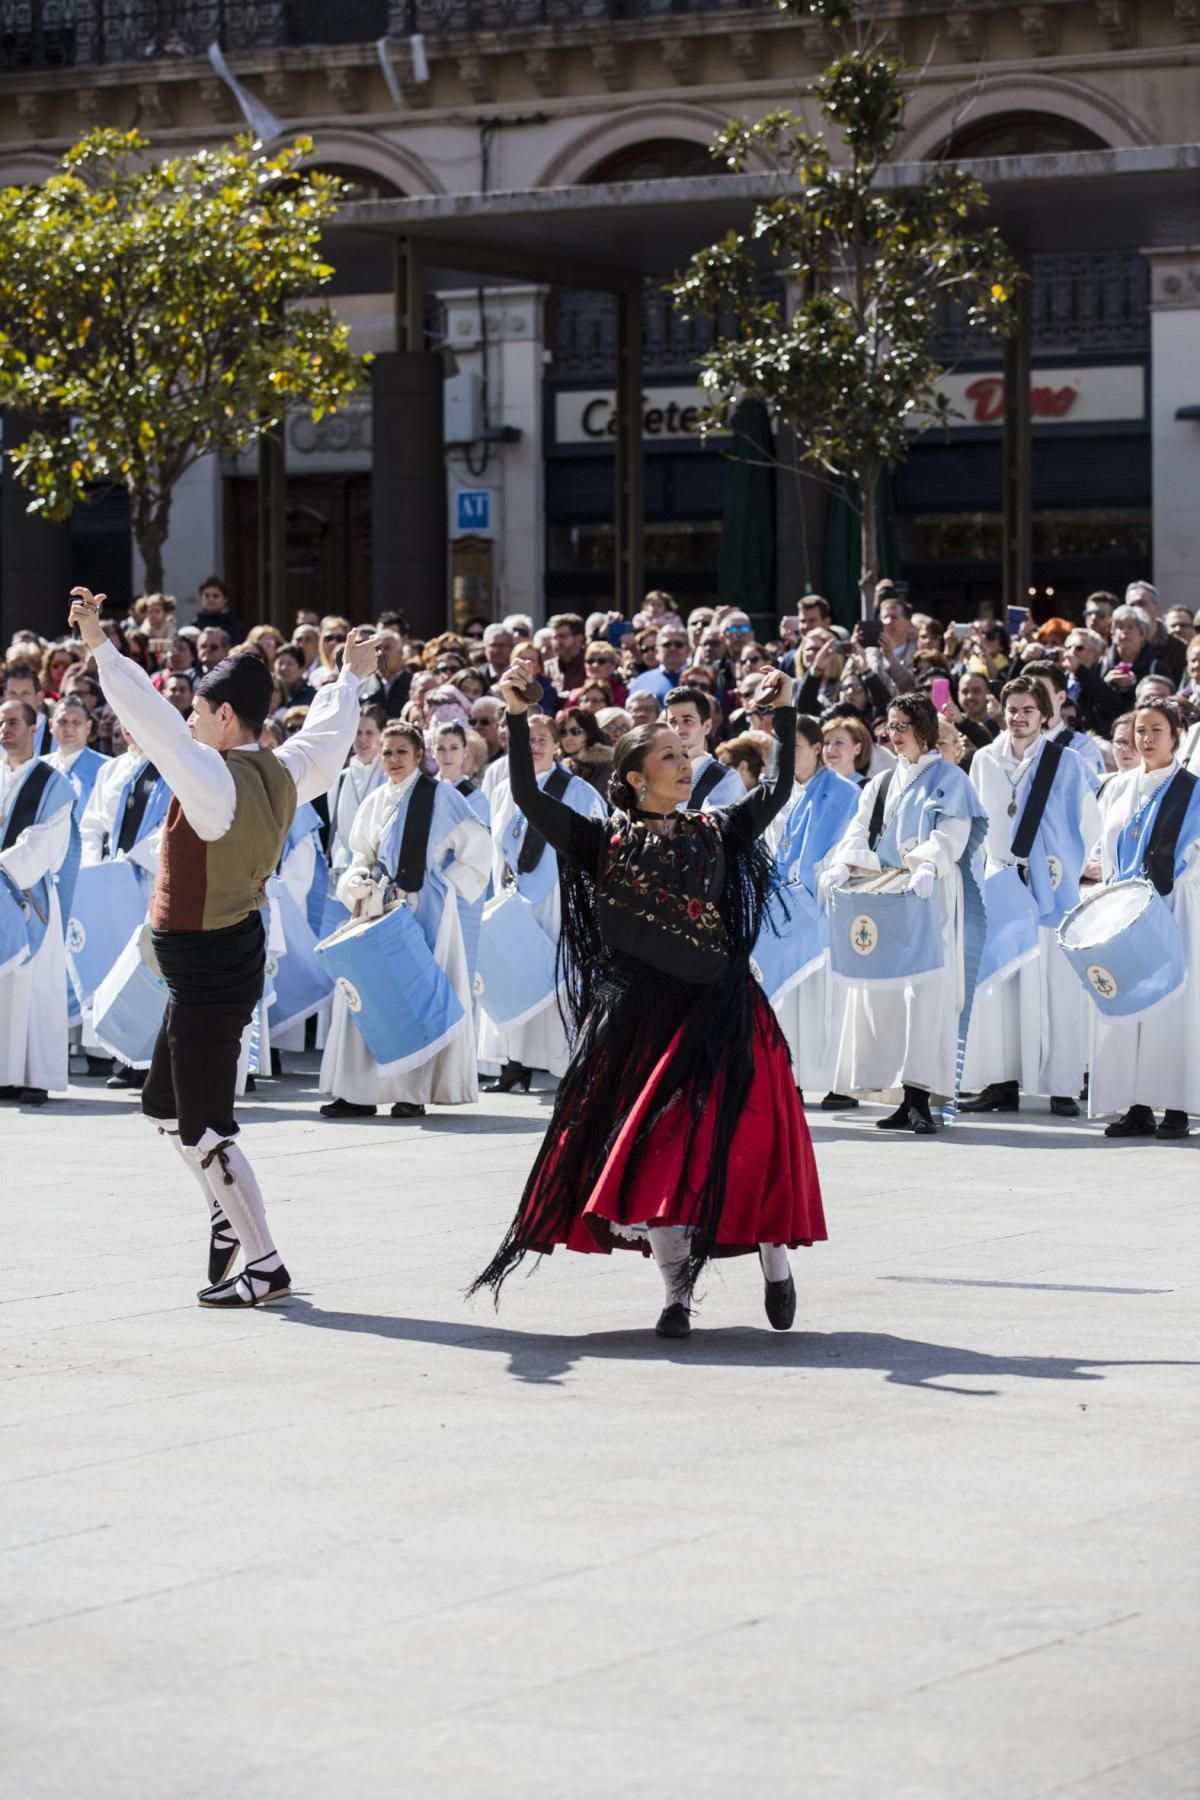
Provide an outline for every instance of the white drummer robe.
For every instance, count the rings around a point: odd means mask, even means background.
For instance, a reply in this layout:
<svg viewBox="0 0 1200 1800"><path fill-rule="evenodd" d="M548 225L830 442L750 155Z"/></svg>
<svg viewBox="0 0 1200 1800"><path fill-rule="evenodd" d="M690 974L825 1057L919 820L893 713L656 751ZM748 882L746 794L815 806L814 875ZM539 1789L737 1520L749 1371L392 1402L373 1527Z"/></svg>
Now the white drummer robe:
<svg viewBox="0 0 1200 1800"><path fill-rule="evenodd" d="M438 783L429 835L422 913L439 894L441 905L432 952L463 1007L466 1023L454 1038L424 1064L385 1078L374 1061L340 991L335 991L328 1039L321 1064L320 1092L361 1105L390 1105L402 1100L413 1104L466 1105L478 1099L478 1078L473 1030L473 999L457 904L459 895L469 902L481 897L490 873L491 849L489 834L451 784ZM374 873L383 839L416 780L415 773L399 783L388 781L370 794L359 809L350 832L351 864L338 882L338 898L353 908L347 885L358 873Z"/></svg>
<svg viewBox="0 0 1200 1800"><path fill-rule="evenodd" d="M942 1095L954 1093L959 1016L964 1003L963 906L960 861L971 839L971 818L944 815L928 839L903 845L904 865L913 870L926 861L933 865L937 878L928 904L938 906L945 954L944 968L935 978L910 986L873 991L870 984L849 985L835 1079L836 1091L845 1094L877 1093L898 1098L905 1083ZM861 789L856 815L830 858L831 866L840 863L858 871L879 872L882 866L878 854L869 847L868 834L882 773ZM884 814L885 830L906 790L927 768L943 759L933 750L912 764L902 756L896 760Z"/></svg>
<svg viewBox="0 0 1200 1800"><path fill-rule="evenodd" d="M524 1024L507 1030L497 1026L481 1008L479 1018L479 1061L495 1069L510 1060L559 1078L565 1073L571 1053L556 998ZM547 844L532 877L518 876L518 887L530 898L535 919L556 946L562 926L556 852ZM510 826L522 817L506 777L497 784L491 796L492 873L495 894L503 893L507 878L506 843L510 841ZM608 807L596 789L580 778L572 775L562 795L562 803L583 816L599 820L606 818ZM544 788L551 771L537 775L538 786Z"/></svg>
<svg viewBox="0 0 1200 1800"><path fill-rule="evenodd" d="M1093 1118L1125 1112L1134 1105L1146 1105L1156 1112L1174 1110L1200 1116L1200 1054L1197 1050L1197 1024L1200 1008L1200 839L1182 837L1177 847L1176 866L1184 864L1167 899L1183 940L1187 973L1182 989L1138 1020L1105 1019L1088 999L1091 1037L1088 1113ZM1107 883L1116 878L1116 839L1139 807L1179 771L1177 760L1161 771L1130 770L1107 784L1100 802L1102 817L1100 840L1102 876Z"/></svg>
<svg viewBox="0 0 1200 1800"><path fill-rule="evenodd" d="M14 845L0 853L0 866L18 891L35 890L47 899L47 920L35 952L29 959L0 978L0 1086L63 1092L68 1084L67 979L63 928L55 879L69 849L75 793L67 780L56 772L41 799L36 821L20 833ZM8 819L25 780L38 765L36 756L13 770L0 758L0 820Z"/></svg>
<svg viewBox="0 0 1200 1800"><path fill-rule="evenodd" d="M974 998L962 1086L971 1091L1016 1080L1024 1094L1074 1097L1082 1088L1087 1056L1087 997L1058 944L1055 924L1039 926L1037 955L1014 972L982 987ZM1012 753L1010 734L1006 730L973 757L969 777L988 815L989 826L985 844L985 876L1014 865L1012 839L1028 797L1038 747L1051 739L1042 737L1020 762ZM1098 835L1100 815L1090 783L1074 779L1063 783L1064 795L1071 794L1071 812L1064 816L1053 789L1035 843L1034 855L1045 845L1058 853L1059 867L1080 864ZM1015 797L1019 812L1010 818L1008 809Z"/></svg>

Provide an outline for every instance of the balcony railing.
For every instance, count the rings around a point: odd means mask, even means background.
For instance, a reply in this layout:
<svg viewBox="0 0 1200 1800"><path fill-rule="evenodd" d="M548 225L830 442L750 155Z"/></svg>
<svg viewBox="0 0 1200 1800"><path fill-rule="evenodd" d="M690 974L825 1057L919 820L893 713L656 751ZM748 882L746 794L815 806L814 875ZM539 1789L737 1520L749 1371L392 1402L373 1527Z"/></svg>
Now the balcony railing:
<svg viewBox="0 0 1200 1800"><path fill-rule="evenodd" d="M214 40L226 51L338 43L369 43L388 33L423 32L431 37L553 28L564 30L703 14L763 9L770 0L400 0L266 0L47 0L0 0L0 71L15 71L143 62L148 59L200 56Z"/></svg>

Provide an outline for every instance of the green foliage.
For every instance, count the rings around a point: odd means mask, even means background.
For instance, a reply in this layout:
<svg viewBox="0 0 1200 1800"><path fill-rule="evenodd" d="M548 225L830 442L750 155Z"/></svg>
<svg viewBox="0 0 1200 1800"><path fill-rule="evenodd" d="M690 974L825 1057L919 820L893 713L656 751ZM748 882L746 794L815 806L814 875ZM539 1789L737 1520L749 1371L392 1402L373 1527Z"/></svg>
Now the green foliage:
<svg viewBox="0 0 1200 1800"><path fill-rule="evenodd" d="M710 399L706 428L723 428L742 395L757 395L791 432L800 458L834 478L851 478L862 491L867 515L882 468L907 456L914 432L945 416L935 336L948 302L966 306L970 325L982 332L1009 333L1015 324L1014 297L1021 274L999 234L980 219L988 198L979 183L951 165L936 166L919 187L900 187L885 164L904 124L903 65L874 47L868 33L859 44L843 47L813 86L821 111L836 131L834 142L786 109L726 126L712 152L732 170L764 165L779 172L778 193L758 205L747 234L731 233L698 254L672 289L677 306L689 318L732 310L736 328L702 358L701 382ZM848 7L780 0L782 10L818 16L829 27L847 26L854 16ZM787 306L763 298L763 268L784 279L791 297ZM873 519L864 517L864 583L874 575Z"/></svg>
<svg viewBox="0 0 1200 1800"><path fill-rule="evenodd" d="M191 464L210 452L235 453L280 424L288 405L307 405L318 417L347 399L362 379L365 364L349 350L347 328L313 298L334 271L321 257L320 232L337 205L341 183L300 167L313 146L305 139L269 157L251 137L186 156L151 162L148 141L136 133L97 129L65 155L61 170L40 186L0 189L0 403L29 417L34 427L13 453L16 476L34 495L30 510L61 519L77 504L118 483L127 488L149 583L158 586L172 490Z"/></svg>

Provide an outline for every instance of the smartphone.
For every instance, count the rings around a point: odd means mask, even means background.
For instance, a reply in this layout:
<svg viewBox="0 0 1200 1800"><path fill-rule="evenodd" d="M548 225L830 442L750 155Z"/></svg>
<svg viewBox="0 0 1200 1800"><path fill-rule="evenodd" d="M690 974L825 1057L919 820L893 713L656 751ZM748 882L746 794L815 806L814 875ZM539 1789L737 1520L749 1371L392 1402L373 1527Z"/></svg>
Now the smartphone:
<svg viewBox="0 0 1200 1800"><path fill-rule="evenodd" d="M950 682L948 678L940 676L934 678L931 684L930 697L935 710L939 712L946 706L950 698Z"/></svg>
<svg viewBox="0 0 1200 1800"><path fill-rule="evenodd" d="M1030 608L1015 606L1008 606L1007 611L1006 628L1011 636L1018 636L1030 618Z"/></svg>
<svg viewBox="0 0 1200 1800"><path fill-rule="evenodd" d="M863 620L859 626L859 639L864 648L880 647L883 631L882 623L877 620Z"/></svg>

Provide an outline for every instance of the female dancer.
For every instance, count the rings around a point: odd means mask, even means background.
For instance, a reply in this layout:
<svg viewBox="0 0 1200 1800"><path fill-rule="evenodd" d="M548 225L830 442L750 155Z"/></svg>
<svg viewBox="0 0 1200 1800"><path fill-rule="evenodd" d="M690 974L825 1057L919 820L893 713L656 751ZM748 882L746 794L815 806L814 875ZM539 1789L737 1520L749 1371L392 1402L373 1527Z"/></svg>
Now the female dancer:
<svg viewBox="0 0 1200 1800"><path fill-rule="evenodd" d="M559 942L560 903L556 846L533 820L512 786L511 746L507 779L498 782L492 797L493 888L496 895L514 883L533 908L535 918L552 942ZM520 1026L502 1030L484 1013L480 1021L479 1054L481 1062L502 1065L498 1076L481 1084L483 1091L505 1093L521 1086L527 1093L534 1069L545 1069L558 1078L565 1072L570 1052L559 1008L552 996L542 1009ZM558 729L553 719L538 714L522 724L523 736L531 754L537 794L549 784L552 795L573 811L599 823L608 810L596 790L559 763ZM523 680L531 679L527 666L518 667Z"/></svg>
<svg viewBox="0 0 1200 1800"><path fill-rule="evenodd" d="M1092 1118L1124 1110L1105 1130L1111 1138L1146 1136L1177 1140L1188 1135L1188 1113L1200 1113L1200 1061L1192 1051L1197 987L1200 982L1200 781L1179 766L1178 753L1186 722L1175 700L1148 701L1135 711L1134 738L1140 761L1136 770L1112 777L1101 792L1101 866L1106 883L1148 875L1170 906L1184 942L1188 973L1184 986L1147 1015L1127 1020L1102 1018L1093 1007L1088 1113ZM1163 1117L1156 1124L1153 1107L1163 1107ZM1160 813L1165 821L1155 834Z"/></svg>
<svg viewBox="0 0 1200 1800"><path fill-rule="evenodd" d="M895 768L875 777L862 789L857 810L821 882L823 896L846 883L852 870L867 872L906 868L912 873L912 891L926 902L937 897L945 956L943 969L930 981L882 989L866 980L850 985L835 1085L841 1094L901 1090L900 1105L876 1127L928 1136L936 1132L929 1106L930 1093L954 1096L966 1022L964 1016L982 947L983 909L977 853L987 830L987 817L965 774L944 759L937 747L939 719L927 695L900 695L889 704L887 730L897 759Z"/></svg>
<svg viewBox="0 0 1200 1800"><path fill-rule="evenodd" d="M547 1253L559 1244L583 1253L633 1247L653 1254L663 1276L667 1303L656 1328L661 1337L687 1337L694 1284L709 1257L757 1253L763 1262L768 1320L779 1330L792 1325L796 1300L786 1249L826 1237L816 1170L782 1035L748 964L773 876L769 859L757 841L791 793L794 726L789 681L777 670L764 679L775 702L779 753L769 779L734 806L691 813L676 810L690 792L692 766L676 733L658 724L635 729L617 747L611 793L616 810L607 824L579 817L537 787L525 714L531 693L521 674L509 671L499 684L509 707L510 764L515 800L561 857L563 908L560 966L578 1043L516 1217L494 1258L472 1286L495 1292L528 1252Z"/></svg>

